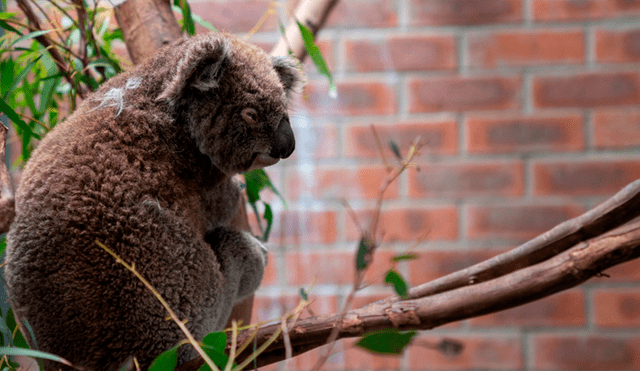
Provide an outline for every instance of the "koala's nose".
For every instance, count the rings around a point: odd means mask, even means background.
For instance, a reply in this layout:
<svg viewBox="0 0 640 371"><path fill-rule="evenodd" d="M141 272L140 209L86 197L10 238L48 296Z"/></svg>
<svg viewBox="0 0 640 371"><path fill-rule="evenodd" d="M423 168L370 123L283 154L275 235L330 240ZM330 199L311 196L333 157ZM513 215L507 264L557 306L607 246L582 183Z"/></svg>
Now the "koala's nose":
<svg viewBox="0 0 640 371"><path fill-rule="evenodd" d="M274 145L270 154L271 157L278 158L288 158L293 152L295 148L295 140L294 136L288 117L286 117L281 121L276 133L276 139Z"/></svg>

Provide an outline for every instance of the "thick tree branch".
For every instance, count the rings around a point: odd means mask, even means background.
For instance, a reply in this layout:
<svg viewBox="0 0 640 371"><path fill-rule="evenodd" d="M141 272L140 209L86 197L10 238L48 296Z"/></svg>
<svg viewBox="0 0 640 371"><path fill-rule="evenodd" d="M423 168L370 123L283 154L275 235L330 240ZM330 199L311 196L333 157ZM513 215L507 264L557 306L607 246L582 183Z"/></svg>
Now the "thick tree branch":
<svg viewBox="0 0 640 371"><path fill-rule="evenodd" d="M323 26L330 13L339 0L302 0L294 12L294 18L289 21L289 24L285 31L284 37L281 37L278 43L271 52L272 55L288 55L290 49L294 56L301 60L305 59L306 51L301 34L298 26L296 20L306 26L315 36Z"/></svg>
<svg viewBox="0 0 640 371"><path fill-rule="evenodd" d="M152 56L162 47L181 37L181 30L172 12L170 0L128 0L114 7L116 19L120 27L130 56L134 64L137 64L143 60Z"/></svg>

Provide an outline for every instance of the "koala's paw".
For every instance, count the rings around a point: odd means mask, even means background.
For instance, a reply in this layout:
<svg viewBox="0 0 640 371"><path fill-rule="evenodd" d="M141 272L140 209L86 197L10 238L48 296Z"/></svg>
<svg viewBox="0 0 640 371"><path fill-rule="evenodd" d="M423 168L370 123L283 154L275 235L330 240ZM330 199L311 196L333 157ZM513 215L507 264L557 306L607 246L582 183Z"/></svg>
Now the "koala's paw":
<svg viewBox="0 0 640 371"><path fill-rule="evenodd" d="M268 251L264 244L259 240L252 235L251 233L242 231L242 233L252 249L255 253L261 260L264 266L268 265L267 264L267 256Z"/></svg>

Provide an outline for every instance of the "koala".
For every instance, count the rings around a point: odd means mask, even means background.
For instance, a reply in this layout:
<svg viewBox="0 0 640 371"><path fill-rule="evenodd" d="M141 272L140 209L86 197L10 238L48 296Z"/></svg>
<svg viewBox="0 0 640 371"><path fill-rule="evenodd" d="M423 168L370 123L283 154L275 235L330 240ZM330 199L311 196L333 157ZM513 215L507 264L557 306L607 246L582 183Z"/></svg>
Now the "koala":
<svg viewBox="0 0 640 371"><path fill-rule="evenodd" d="M236 174L274 164L291 155L296 144L288 115L288 103L302 76L295 62L285 57L270 57L258 48L228 34L207 34L179 40L132 70L112 78L78 107L77 111L44 138L25 167L16 198L16 216L7 237L6 282L11 303L19 320L29 322L35 338L28 340L39 349L63 357L82 370L117 370L135 358L145 370L156 356L186 338L146 286L95 242L99 241L136 268L162 296L198 340L211 332L222 330L235 303L255 291L261 280L266 262L265 247L253 236L230 226L239 197L239 187L232 178ZM179 364L198 356L189 344L179 348ZM45 369L66 369L56 362L45 363Z"/></svg>

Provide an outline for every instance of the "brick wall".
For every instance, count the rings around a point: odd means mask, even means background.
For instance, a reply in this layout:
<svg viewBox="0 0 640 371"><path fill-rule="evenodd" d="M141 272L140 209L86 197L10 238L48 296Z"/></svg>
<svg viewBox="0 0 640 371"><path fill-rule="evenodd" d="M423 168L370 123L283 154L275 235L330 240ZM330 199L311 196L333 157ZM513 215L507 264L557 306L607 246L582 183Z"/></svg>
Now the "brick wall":
<svg viewBox="0 0 640 371"><path fill-rule="evenodd" d="M394 254L414 248L420 259L400 264L397 269L414 285L453 272L513 247L567 219L579 215L640 176L640 0L342 0L318 40L337 81L339 96L334 100L327 95L327 83L307 64L309 82L293 115L298 143L296 156L268 170L287 201L286 208L274 199L278 213L267 273L256 300L255 320L271 319L296 306L298 289L312 283L313 310L318 314L337 312L350 288L357 229L339 200L345 198L363 221L370 215L384 170L368 125L375 123L384 143L393 138L404 152L418 134L428 144L417 159L421 169L406 171L387 193L382 222L385 241L368 276L372 284L358 296L357 306L393 293L380 279ZM640 370L640 260L607 271L611 278L599 278L573 289L522 307L453 324L427 332L401 357L374 357L352 347L353 341L341 343L325 368L331 370ZM209 1L193 2L193 11L218 27L239 33L247 33L269 7L269 1ZM423 345L444 337L460 340L466 346L459 356L445 356ZM273 17L250 40L268 49L277 39ZM318 354L312 353L288 362L287 369L310 369ZM415 240L425 238L415 249Z"/></svg>

